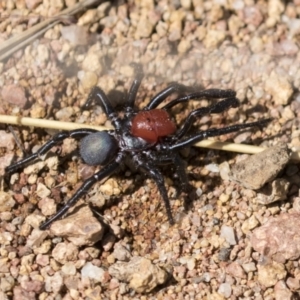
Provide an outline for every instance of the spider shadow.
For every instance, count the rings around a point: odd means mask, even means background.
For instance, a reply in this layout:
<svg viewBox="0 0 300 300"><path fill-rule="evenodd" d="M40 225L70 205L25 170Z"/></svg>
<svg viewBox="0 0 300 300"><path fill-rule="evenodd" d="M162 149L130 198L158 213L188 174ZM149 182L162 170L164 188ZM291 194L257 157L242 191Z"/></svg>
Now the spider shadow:
<svg viewBox="0 0 300 300"><path fill-rule="evenodd" d="M189 180L188 189L188 193L184 193L184 207L186 212L192 210L195 201L202 201L201 197L202 195L214 190L216 188L223 182L219 174L219 173L210 172L207 174L202 174L201 170L205 169L206 165L216 163L217 165L228 159L223 159L218 150L214 150L207 153L207 150L194 147L191 147L190 154L188 158L188 165L191 169L187 175ZM202 182L201 189L200 187L201 193L199 196L199 187L197 187L197 182ZM194 184L191 183L193 180Z"/></svg>
<svg viewBox="0 0 300 300"><path fill-rule="evenodd" d="M186 213L192 208L194 201L199 200L196 192L197 188L188 182L188 185L186 189L181 188L180 182L178 178L174 176L175 170L175 166L171 165L166 166L160 166L159 169L163 175L165 179L170 179L174 182L171 184L165 184L168 191L174 187L176 191L175 195L169 197L171 205L174 200L178 199L182 201L183 211L178 210L177 212L172 210L173 217L175 217L175 220L179 218L179 220L182 213ZM99 213L103 213L104 209L110 209L112 206L121 204L124 197L129 196L138 191L141 187L145 186L145 180L149 179L149 177L139 170L133 170L127 166L123 166L118 172L112 176L118 181L123 179L122 173L130 170L131 175L127 178L133 180L133 184L121 193L123 194L119 196L111 197L106 201L104 206L100 208L95 208ZM166 215L164 203L162 199L158 189L157 190L157 194L160 198L156 209L162 211ZM126 218L138 217L138 215L132 215L135 213L135 209L133 209L128 212L128 216ZM203 167L204 167L202 159L198 163ZM188 176L188 180L189 180L191 176ZM152 181L154 184L156 183Z"/></svg>
<svg viewBox="0 0 300 300"><path fill-rule="evenodd" d="M111 196L105 199L104 205L100 207L94 206L92 204L92 209L97 213L95 214L103 215L105 210L110 209L114 206L117 206L123 202L123 198L128 196L131 198L132 194L136 193L139 189L145 186L145 182L149 177L143 174L139 169L133 170L127 166L122 166L118 171L111 176L118 182L123 180L125 178L121 175L128 171L129 169L131 174L126 178L134 182L124 190L120 196ZM191 193L196 195L196 190L193 186L189 184L188 187L188 193L187 193L179 188L176 188L176 193L175 197L170 197L171 204L173 200L178 199L182 200L184 209L187 210L190 206L188 205ZM173 180L172 172L171 168L163 167L158 169L160 169L165 178L170 178ZM128 211L124 213L126 214L125 218L133 218L133 216L136 212L135 207L130 207L132 208ZM160 200L156 209L162 211L166 215L164 203L162 199L158 199ZM176 177L172 185L168 185L167 188L176 187L180 186ZM158 197L161 197L158 190L157 191ZM175 215L175 211L172 210L173 216ZM135 217L139 217L136 214ZM156 183L153 181L154 185Z"/></svg>

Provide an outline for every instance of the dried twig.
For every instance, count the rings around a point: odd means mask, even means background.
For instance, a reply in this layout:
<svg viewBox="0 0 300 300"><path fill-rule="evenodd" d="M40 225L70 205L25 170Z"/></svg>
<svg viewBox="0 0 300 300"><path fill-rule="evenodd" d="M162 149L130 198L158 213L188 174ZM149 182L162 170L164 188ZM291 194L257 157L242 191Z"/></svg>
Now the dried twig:
<svg viewBox="0 0 300 300"><path fill-rule="evenodd" d="M18 125L28 126L52 129L63 130L72 130L82 128L89 128L99 130L99 131L104 130L113 129L102 126L99 126L83 124L68 122L55 121L51 120L37 119L26 117L21 117L4 115L0 115L0 123ZM264 148L256 146L250 145L231 143L222 142L211 140L203 140L193 145L198 147L214 149L240 153L253 154L258 153L264 150ZM291 158L293 160L300 161L300 154L297 152L293 152Z"/></svg>
<svg viewBox="0 0 300 300"><path fill-rule="evenodd" d="M0 115L0 123L10 124L15 125L20 125L32 127L36 127L52 129L63 130L70 130L82 128L89 128L99 130L99 131L108 129L107 127L90 125L83 124L77 123L48 120L32 118L27 117L23 117L4 115Z"/></svg>

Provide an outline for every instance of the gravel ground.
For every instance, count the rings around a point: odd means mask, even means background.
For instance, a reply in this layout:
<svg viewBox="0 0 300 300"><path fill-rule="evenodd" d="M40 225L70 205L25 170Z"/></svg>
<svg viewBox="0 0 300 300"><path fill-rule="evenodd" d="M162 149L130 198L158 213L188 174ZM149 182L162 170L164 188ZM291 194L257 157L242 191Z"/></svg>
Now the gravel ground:
<svg viewBox="0 0 300 300"><path fill-rule="evenodd" d="M170 227L161 199L154 182L128 166L124 166L120 172L103 183L96 184L68 217L53 224L50 230L40 231L38 225L54 213L61 203L70 197L83 181L100 168L85 166L77 152L77 142L68 138L64 143L53 148L43 161L27 167L11 177L10 186L2 185L0 196L0 299L267 299L296 299L300 298L299 243L300 197L299 193L300 173L297 163L279 163L281 167L276 169L277 179L271 178L267 187L254 190L230 180L225 171L248 156L190 147L181 153L185 160L190 184L189 192L185 195L179 194L170 167L163 170L176 224ZM282 143L294 151L299 151L300 63L299 44L300 22L300 0L285 2L277 0L263 1L200 0L162 1L144 0L113 3L105 2L79 15L77 24L59 24L50 29L40 38L0 63L0 114L6 114L110 126L100 106L86 112L81 110L91 87L97 85L110 95L114 105L122 104L123 95L129 89L134 76L133 62L142 64L145 76L138 94L137 107L143 107L151 97L174 81L199 89L213 88L234 89L237 93L242 105L221 115L204 116L194 125L199 130L232 124L250 122L271 116L274 120L262 130L254 129L219 137L220 141L231 141L271 147ZM0 23L0 41L19 34L39 21L42 17L47 18L74 4L76 0L57 1L22 0L1 2L0 12L5 18ZM0 175L3 176L5 167L24 155L6 125L0 125ZM53 135L55 131L20 127L13 127L28 155L33 152ZM181 122L193 108L208 105L207 99L178 106L172 111L177 122Z"/></svg>

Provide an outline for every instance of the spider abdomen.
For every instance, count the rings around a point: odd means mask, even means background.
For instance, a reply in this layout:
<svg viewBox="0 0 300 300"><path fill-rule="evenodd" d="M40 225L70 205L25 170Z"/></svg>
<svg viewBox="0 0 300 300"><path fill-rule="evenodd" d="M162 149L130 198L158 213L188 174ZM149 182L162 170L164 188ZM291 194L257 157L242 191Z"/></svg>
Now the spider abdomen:
<svg viewBox="0 0 300 300"><path fill-rule="evenodd" d="M176 127L175 123L171 119L171 118L167 111L160 109L153 109L148 111L143 111L136 114L132 120L131 134L136 137L142 138L149 142L154 143L152 142L157 142L160 137L164 137L172 134L176 131Z"/></svg>
<svg viewBox="0 0 300 300"><path fill-rule="evenodd" d="M106 163L114 156L118 149L117 141L106 131L99 131L86 136L81 141L80 150L80 154L84 161L89 165L102 165Z"/></svg>

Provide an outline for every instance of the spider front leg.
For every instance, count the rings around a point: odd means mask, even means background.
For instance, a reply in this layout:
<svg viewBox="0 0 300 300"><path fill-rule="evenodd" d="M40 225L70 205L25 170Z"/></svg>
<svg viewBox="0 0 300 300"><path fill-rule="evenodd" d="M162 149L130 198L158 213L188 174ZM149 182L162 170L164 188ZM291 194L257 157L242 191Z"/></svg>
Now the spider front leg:
<svg viewBox="0 0 300 300"><path fill-rule="evenodd" d="M169 86L160 92L155 96L153 97L149 103L144 109L145 110L150 110L155 108L163 101L169 96L174 93L178 92L183 93L187 91L188 89L189 88L185 86L177 83L171 83Z"/></svg>
<svg viewBox="0 0 300 300"><path fill-rule="evenodd" d="M70 137L75 138L81 138L92 133L98 132L96 131L98 130L90 129L75 129L77 130L67 131L63 131L58 133L51 138L51 139L38 149L38 151L23 159L5 168L5 176L7 180L13 173L14 173L18 170L25 167L27 165L34 160L39 158L45 154L54 146L60 143L65 139Z"/></svg>
<svg viewBox="0 0 300 300"><path fill-rule="evenodd" d="M63 217L64 214L68 211L70 207L74 206L83 195L85 195L88 191L96 182L101 180L110 175L115 171L116 171L120 164L124 156L122 152L117 158L102 169L86 180L82 185L61 209L53 216L45 222L39 226L41 230L45 230L50 224L59 219Z"/></svg>
<svg viewBox="0 0 300 300"><path fill-rule="evenodd" d="M116 112L112 106L109 99L108 98L104 91L100 88L96 86L92 88L92 89L85 104L83 105L83 109L87 109L91 106L91 102L95 100L96 104L100 105L103 109L106 115L111 121L113 126L118 130L122 127L119 119Z"/></svg>
<svg viewBox="0 0 300 300"><path fill-rule="evenodd" d="M142 80L143 76L142 66L140 64L136 64L134 63L132 64L135 69L136 77L133 82L129 91L127 99L126 108L128 112L131 112L135 102L138 90Z"/></svg>
<svg viewBox="0 0 300 300"><path fill-rule="evenodd" d="M179 130L176 132L173 138L174 140L182 138L188 131L191 127L194 122L201 116L213 113L221 113L227 110L232 107L238 107L239 105L239 101L237 98L233 97L232 98L228 98L221 101L217 103L207 107L203 107L195 110L190 113Z"/></svg>
<svg viewBox="0 0 300 300"><path fill-rule="evenodd" d="M236 94L237 93L233 90L227 89L229 90L215 89L209 89L189 94L178 98L173 100L161 108L164 109L169 109L179 103L186 102L190 100L200 100L205 99L212 100L228 98L235 98Z"/></svg>
<svg viewBox="0 0 300 300"><path fill-rule="evenodd" d="M271 117L270 119L265 119L255 122L243 124L239 124L221 128L214 128L199 132L192 135L175 143L168 148L171 150L177 150L185 147L190 146L200 141L209 137L219 136L222 135L230 133L240 131L238 130L254 127L262 127L272 121Z"/></svg>

